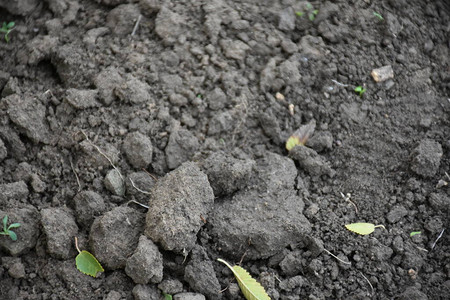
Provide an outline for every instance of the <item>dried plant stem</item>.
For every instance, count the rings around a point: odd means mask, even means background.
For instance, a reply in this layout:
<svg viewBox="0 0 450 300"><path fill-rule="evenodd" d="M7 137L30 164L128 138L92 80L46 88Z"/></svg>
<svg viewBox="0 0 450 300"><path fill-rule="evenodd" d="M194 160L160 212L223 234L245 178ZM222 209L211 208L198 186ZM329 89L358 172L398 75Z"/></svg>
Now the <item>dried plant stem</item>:
<svg viewBox="0 0 450 300"><path fill-rule="evenodd" d="M371 288L372 293L370 294L373 295L374 293L374 289L372 285L366 276L360 271L359 272L361 275L368 283Z"/></svg>
<svg viewBox="0 0 450 300"><path fill-rule="evenodd" d="M438 241L442 236L445 230L445 228L443 229L442 230L437 238L434 242L431 248L432 251L436 245L436 244Z"/></svg>
<svg viewBox="0 0 450 300"><path fill-rule="evenodd" d="M78 246L78 240L76 236L75 239L75 245L78 252L78 253L82 253L81 252Z"/></svg>
<svg viewBox="0 0 450 300"><path fill-rule="evenodd" d="M351 265L351 262L347 262L339 258L326 249L323 250L328 253L330 255L341 262L345 264L347 264Z"/></svg>

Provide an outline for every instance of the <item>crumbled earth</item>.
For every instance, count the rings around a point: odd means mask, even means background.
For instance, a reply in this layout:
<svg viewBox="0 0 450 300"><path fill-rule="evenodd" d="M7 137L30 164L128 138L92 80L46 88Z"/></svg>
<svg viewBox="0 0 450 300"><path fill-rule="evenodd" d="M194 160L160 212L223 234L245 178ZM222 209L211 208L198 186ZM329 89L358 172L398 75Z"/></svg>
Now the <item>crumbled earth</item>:
<svg viewBox="0 0 450 300"><path fill-rule="evenodd" d="M223 0L200 1L136 0L0 0L0 24L16 22L7 42L0 33L0 220L8 214L8 224L19 223L16 242L7 235L0 235L0 299L96 299L159 300L169 293L175 300L245 299L231 272L217 258L242 266L264 286L269 296L274 300L318 299L450 299L450 5L448 1L392 0L371 1ZM74 264L78 249L92 252L105 269L95 278L79 272ZM345 230L344 224L364 222L380 225L367 237ZM377 83L370 73L382 67L394 71ZM294 132L302 143L287 151L284 143ZM306 124L315 124L314 132L302 132ZM353 91L360 85L363 94Z"/></svg>

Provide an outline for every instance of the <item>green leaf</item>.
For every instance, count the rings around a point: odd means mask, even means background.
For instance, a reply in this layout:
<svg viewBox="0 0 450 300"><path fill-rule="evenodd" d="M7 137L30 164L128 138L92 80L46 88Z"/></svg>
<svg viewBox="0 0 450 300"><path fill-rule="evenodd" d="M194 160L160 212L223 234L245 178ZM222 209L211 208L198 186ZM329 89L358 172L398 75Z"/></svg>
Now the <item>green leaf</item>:
<svg viewBox="0 0 450 300"><path fill-rule="evenodd" d="M382 225L376 225L369 223L351 223L353 224L349 224L345 225L346 228L351 231L358 234L363 235L367 235L373 232L374 232L375 228L380 227L385 227Z"/></svg>
<svg viewBox="0 0 450 300"><path fill-rule="evenodd" d="M13 228L17 228L21 226L21 224L19 223L13 223L9 225L8 228L9 229Z"/></svg>
<svg viewBox="0 0 450 300"><path fill-rule="evenodd" d="M247 300L270 300L270 298L267 294L263 287L254 279L251 276L246 270L241 267L236 265L232 266L228 263L222 259L218 259L218 261L224 263L233 273L239 285L242 292Z"/></svg>
<svg viewBox="0 0 450 300"><path fill-rule="evenodd" d="M373 12L373 15L380 19L380 20L384 20L384 19L381 14L377 13L378 12Z"/></svg>
<svg viewBox="0 0 450 300"><path fill-rule="evenodd" d="M295 14L300 17L302 17L304 14L305 13L301 11L297 11Z"/></svg>
<svg viewBox="0 0 450 300"><path fill-rule="evenodd" d="M11 240L15 241L17 240L17 236L15 232L11 231L8 231L8 235L10 236Z"/></svg>
<svg viewBox="0 0 450 300"><path fill-rule="evenodd" d="M3 227L6 232L7 228L8 217L9 216L5 215L2 221L3 221Z"/></svg>
<svg viewBox="0 0 450 300"><path fill-rule="evenodd" d="M77 255L76 260L76 265L78 270L83 273L87 275L89 275L93 277L96 277L98 272L104 272L104 270L100 263L97 260L92 254L87 251L83 250Z"/></svg>
<svg viewBox="0 0 450 300"><path fill-rule="evenodd" d="M164 293L163 293L165 300L172 300L172 298L173 300L172 295Z"/></svg>
<svg viewBox="0 0 450 300"><path fill-rule="evenodd" d="M15 22L11 22L9 23L5 26L9 29L13 28L15 26Z"/></svg>
<svg viewBox="0 0 450 300"><path fill-rule="evenodd" d="M414 231L416 232L412 232L410 233L410 237L414 237L413 236L421 234L421 231Z"/></svg>

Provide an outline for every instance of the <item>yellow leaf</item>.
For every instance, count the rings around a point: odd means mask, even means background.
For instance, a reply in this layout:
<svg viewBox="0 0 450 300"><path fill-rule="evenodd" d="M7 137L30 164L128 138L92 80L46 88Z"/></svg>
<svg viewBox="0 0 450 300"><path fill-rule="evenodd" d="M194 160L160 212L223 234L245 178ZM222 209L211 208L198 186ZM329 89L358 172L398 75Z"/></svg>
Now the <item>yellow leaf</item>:
<svg viewBox="0 0 450 300"><path fill-rule="evenodd" d="M293 148L298 145L300 145L304 146L309 138L314 132L315 128L315 121L313 120L307 124L302 126L291 135L286 142L285 148L289 151Z"/></svg>
<svg viewBox="0 0 450 300"><path fill-rule="evenodd" d="M376 225L369 223L351 223L353 224L349 224L345 225L346 228L351 231L358 234L363 235L367 235L373 232L374 232L375 228L380 227L385 227L382 225Z"/></svg>
<svg viewBox="0 0 450 300"><path fill-rule="evenodd" d="M236 265L232 266L228 263L221 259L217 259L226 265L233 273L237 281L244 296L248 300L270 300L270 298L267 294L263 287L254 279L251 276L246 270L241 267Z"/></svg>

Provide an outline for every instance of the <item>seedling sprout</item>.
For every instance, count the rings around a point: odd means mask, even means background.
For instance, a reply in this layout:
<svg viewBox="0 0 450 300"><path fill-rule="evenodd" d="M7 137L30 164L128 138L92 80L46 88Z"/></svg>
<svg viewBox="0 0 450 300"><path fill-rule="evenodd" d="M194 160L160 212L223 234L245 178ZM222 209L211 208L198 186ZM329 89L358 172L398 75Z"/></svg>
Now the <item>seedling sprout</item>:
<svg viewBox="0 0 450 300"><path fill-rule="evenodd" d="M1 28L0 27L0 32L5 34L4 37L7 43L8 41L9 43L9 36L8 36L10 32L14 29L15 23L16 22L8 22L10 23L3 22L3 24Z"/></svg>
<svg viewBox="0 0 450 300"><path fill-rule="evenodd" d="M361 86L357 86L354 90L358 95L359 93L359 95L361 98L366 91L366 89Z"/></svg>
<svg viewBox="0 0 450 300"><path fill-rule="evenodd" d="M3 219L3 232L0 232L1 235L6 235L10 237L11 239L11 240L15 241L17 240L17 236L16 233L9 229L14 228L18 228L22 224L18 223L13 223L8 226L7 225L8 221L8 217L6 214Z"/></svg>

